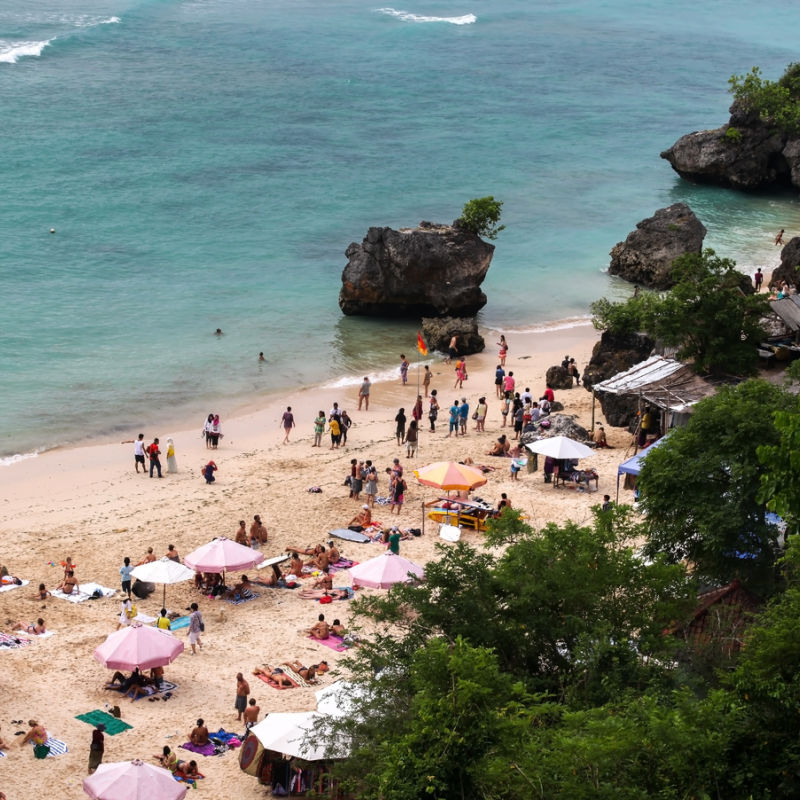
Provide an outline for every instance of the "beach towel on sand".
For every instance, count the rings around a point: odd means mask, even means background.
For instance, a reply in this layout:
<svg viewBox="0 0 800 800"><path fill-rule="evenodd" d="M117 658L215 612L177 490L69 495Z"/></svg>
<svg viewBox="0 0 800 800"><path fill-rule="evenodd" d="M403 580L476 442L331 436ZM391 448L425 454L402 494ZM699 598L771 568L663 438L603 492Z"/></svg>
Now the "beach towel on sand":
<svg viewBox="0 0 800 800"><path fill-rule="evenodd" d="M181 748L203 756L213 756L217 754L217 750L214 744L209 742L208 744L201 746L197 746L189 742L187 742L181 745Z"/></svg>
<svg viewBox="0 0 800 800"><path fill-rule="evenodd" d="M0 585L0 592L5 592L10 591L27 585L31 582L28 580L23 580L20 584L13 583Z"/></svg>
<svg viewBox="0 0 800 800"><path fill-rule="evenodd" d="M329 565L329 572L336 572L347 569L358 564L359 563L346 558L340 558L339 561Z"/></svg>
<svg viewBox="0 0 800 800"><path fill-rule="evenodd" d="M28 632L26 631L20 630L16 632L18 635L25 636L33 637L30 641L37 639L47 638L53 635L54 631L50 630L46 630L44 633L38 634Z"/></svg>
<svg viewBox="0 0 800 800"><path fill-rule="evenodd" d="M146 694L137 697L134 702L140 700L144 697L148 697L162 695L167 692L171 692L178 688L178 685L165 680L162 680L160 688L156 690L156 687L151 685L143 687ZM121 691L121 686L116 686L112 687L108 686L107 688ZM132 688L126 695L127 697L131 697Z"/></svg>
<svg viewBox="0 0 800 800"><path fill-rule="evenodd" d="M49 748L48 758L50 758L62 755L68 752L68 747L65 742L53 738L48 735L48 738L45 743L45 746ZM34 747L34 742L31 740L30 744Z"/></svg>
<svg viewBox="0 0 800 800"><path fill-rule="evenodd" d="M260 597L259 593L251 592L248 596L237 596L233 598L226 598L226 601L231 604L238 605Z"/></svg>
<svg viewBox="0 0 800 800"><path fill-rule="evenodd" d="M190 623L190 619L189 616L184 616L176 619L171 622L170 626L170 630L175 630L188 627Z"/></svg>
<svg viewBox="0 0 800 800"><path fill-rule="evenodd" d="M105 725L106 731L109 736L113 736L124 731L132 728L133 726L101 710L95 710L90 712L76 716L75 719L79 720L93 726L93 727L101 723Z"/></svg>
<svg viewBox="0 0 800 800"><path fill-rule="evenodd" d="M342 638L331 633L326 639L319 639L309 635L307 638L311 639L316 642L338 652L343 652L347 650L348 646L344 644Z"/></svg>
<svg viewBox="0 0 800 800"><path fill-rule="evenodd" d="M88 583L82 583L78 585L73 593L68 595L58 589L51 591L52 597L66 600L73 603L80 603L92 598L95 591L99 591L102 597L112 597L116 594L116 590L101 586L100 584L90 582Z"/></svg>
<svg viewBox="0 0 800 800"><path fill-rule="evenodd" d="M0 650L6 650L23 647L31 643L29 639L21 637L17 635L11 635L3 633L0 633Z"/></svg>

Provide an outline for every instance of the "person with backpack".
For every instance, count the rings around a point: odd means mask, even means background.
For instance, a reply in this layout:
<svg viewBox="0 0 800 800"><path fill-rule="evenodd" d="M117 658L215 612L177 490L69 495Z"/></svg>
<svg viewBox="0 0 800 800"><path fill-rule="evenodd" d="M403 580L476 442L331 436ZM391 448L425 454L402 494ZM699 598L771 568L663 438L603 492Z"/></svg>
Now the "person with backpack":
<svg viewBox="0 0 800 800"><path fill-rule="evenodd" d="M154 470L157 470L158 478L162 478L162 472L160 458L161 452L159 448L159 440L156 436L151 444L147 447L146 452L150 460L149 475L152 479Z"/></svg>
<svg viewBox="0 0 800 800"><path fill-rule="evenodd" d="M201 651L203 646L200 635L204 631L205 627L197 602L191 604L188 610L190 610L188 633L192 656L196 654L196 646L200 646Z"/></svg>

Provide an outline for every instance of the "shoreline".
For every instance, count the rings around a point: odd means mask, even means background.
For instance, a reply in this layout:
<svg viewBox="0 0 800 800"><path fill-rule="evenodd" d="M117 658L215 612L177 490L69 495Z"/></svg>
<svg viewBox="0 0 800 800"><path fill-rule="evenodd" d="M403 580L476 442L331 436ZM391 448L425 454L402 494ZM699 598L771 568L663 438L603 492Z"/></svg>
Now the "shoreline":
<svg viewBox="0 0 800 800"><path fill-rule="evenodd" d="M44 445L31 451L14 453L0 458L0 469L15 467L23 462L37 459L45 455L65 450L90 447L114 443L118 436L136 435L133 429L114 426L111 430L86 435L84 439L68 441L50 446ZM216 408L230 406L222 420L224 433L227 425L239 418L251 415L289 395L289 389L273 389L257 393L253 398L243 401L232 396L221 395L206 406ZM589 315L533 324L518 328L512 326L504 329L509 336L542 334L582 327L591 326ZM360 385L364 375L360 373L332 378L292 389L291 394L313 391L336 391L343 392ZM189 411L188 407L172 415L162 415L159 425L143 426L175 430L179 436L192 429L188 417ZM370 378L375 384L390 382L397 373L397 367L387 367L376 372L370 372ZM431 365L444 358L444 354L435 351L418 363ZM480 326L480 330L487 340L503 331L493 328ZM483 356L492 349L488 347L484 352L471 357ZM415 343L411 342L407 349L416 348ZM198 416L198 425L202 426L202 419ZM413 361L412 368L416 367L417 362ZM165 440L167 434L159 438ZM147 413L146 418L153 416Z"/></svg>

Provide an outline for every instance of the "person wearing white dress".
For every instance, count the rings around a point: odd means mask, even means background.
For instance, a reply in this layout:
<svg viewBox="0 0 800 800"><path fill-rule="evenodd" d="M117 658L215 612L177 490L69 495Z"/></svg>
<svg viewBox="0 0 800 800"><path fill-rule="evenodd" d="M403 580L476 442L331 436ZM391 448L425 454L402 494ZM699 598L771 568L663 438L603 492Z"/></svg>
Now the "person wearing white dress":
<svg viewBox="0 0 800 800"><path fill-rule="evenodd" d="M174 444L172 438L167 438L167 473L177 473L178 469L177 460L175 454Z"/></svg>

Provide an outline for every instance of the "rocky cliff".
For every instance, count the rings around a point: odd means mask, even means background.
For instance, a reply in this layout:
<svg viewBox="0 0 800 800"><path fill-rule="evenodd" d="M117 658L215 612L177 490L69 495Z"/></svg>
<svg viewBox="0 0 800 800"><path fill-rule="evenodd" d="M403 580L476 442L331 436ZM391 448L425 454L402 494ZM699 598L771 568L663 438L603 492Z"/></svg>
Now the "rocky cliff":
<svg viewBox="0 0 800 800"><path fill-rule="evenodd" d="M353 243L345 250L349 261L343 272L339 303L341 310L348 315L399 316L472 316L485 305L487 298L480 288L491 262L494 246L485 242L475 234L454 226L421 222L417 228L396 230L386 227L371 227L361 244Z"/></svg>
<svg viewBox="0 0 800 800"><path fill-rule="evenodd" d="M757 114L743 110L735 101L730 108L731 116L729 122L718 129L695 132L683 136L661 155L681 177L691 181L741 189L754 189L762 187L789 185L800 187L800 137L787 135L778 131L772 126L761 121Z"/></svg>
<svg viewBox="0 0 800 800"><path fill-rule="evenodd" d="M794 237L781 249L781 263L773 272L770 281L770 286L780 287L780 285L784 280L790 285L798 286L800 283L800 237Z"/></svg>
<svg viewBox="0 0 800 800"><path fill-rule="evenodd" d="M422 319L422 334L430 352L436 350L447 353L450 342L453 336L457 336L457 351L459 356L464 356L482 352L485 348L485 341L479 331L476 318L428 317Z"/></svg>
<svg viewBox="0 0 800 800"><path fill-rule="evenodd" d="M612 249L609 273L650 288L665 289L673 285L670 275L673 261L685 253L701 253L706 229L687 204L677 203L666 208L660 209L651 217L637 223L636 229L630 233L624 242L620 242Z"/></svg>

